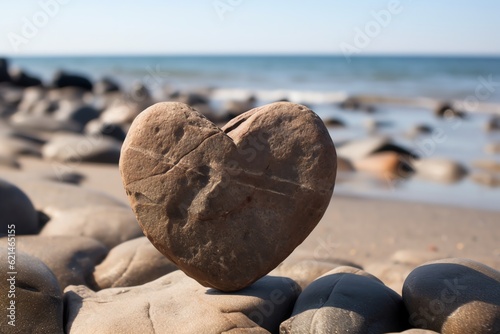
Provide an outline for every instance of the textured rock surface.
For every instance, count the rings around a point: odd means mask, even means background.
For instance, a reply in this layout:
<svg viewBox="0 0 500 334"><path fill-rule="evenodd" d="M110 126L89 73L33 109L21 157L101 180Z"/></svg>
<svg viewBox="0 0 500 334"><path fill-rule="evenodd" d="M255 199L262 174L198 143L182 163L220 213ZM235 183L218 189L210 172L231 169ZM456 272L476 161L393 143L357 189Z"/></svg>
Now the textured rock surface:
<svg viewBox="0 0 500 334"><path fill-rule="evenodd" d="M60 237L26 236L16 236L17 250L21 251L38 258L46 264L54 274L59 282L61 288L71 285L87 285L95 289L95 284L92 274L96 264L103 260L108 251L106 247L94 239L83 237L72 237L68 236ZM7 249L7 238L0 238L0 249Z"/></svg>
<svg viewBox="0 0 500 334"><path fill-rule="evenodd" d="M6 272L13 271L8 268L8 258L6 248L2 247L2 252L0 252L0 265L2 272L2 278L0 281L0 288L2 292L0 299L0 306L3 315L0 324L0 333L23 334L29 333L38 334L52 333L55 334L63 333L63 298L61 289L55 276L45 264L37 258L18 251L15 260L15 279L8 281L13 277ZM11 301L15 301L15 309L14 313L15 317L14 326L7 324L13 319L8 316L12 312L7 308L11 307ZM15 297L9 298L10 291L15 294ZM10 286L15 280L14 287Z"/></svg>
<svg viewBox="0 0 500 334"><path fill-rule="evenodd" d="M350 267L338 267L315 280L302 293L297 300L291 318L283 322L280 327L280 333L360 333L369 333L373 334L404 330L408 328L406 321L407 317L403 302L399 295L387 287L375 277L359 269Z"/></svg>
<svg viewBox="0 0 500 334"><path fill-rule="evenodd" d="M100 289L135 286L144 284L150 282L171 272L177 270L177 267L154 247L146 237L143 237L125 242L112 249L104 261L95 268L94 277L97 285Z"/></svg>
<svg viewBox="0 0 500 334"><path fill-rule="evenodd" d="M39 230L37 213L34 208L30 200L22 190L10 183L0 179L0 235L7 234L9 230L15 230L15 234L19 235L24 234L36 234Z"/></svg>
<svg viewBox="0 0 500 334"><path fill-rule="evenodd" d="M176 271L150 283L138 287L106 289L96 293L83 286L71 286L65 290L65 303L67 316L66 331L73 334L100 333L100 334L135 333L153 334L164 333L188 334L197 333L214 334L225 333L276 333L281 321L289 315L300 289L291 279L267 276L256 282L252 286L235 293L225 293L203 287L180 271Z"/></svg>
<svg viewBox="0 0 500 334"><path fill-rule="evenodd" d="M132 211L128 208L109 206L94 206L90 207L70 209L56 213L44 227L39 235L54 236L58 235L79 236L84 236L93 238L101 242L110 249L123 242L142 236L143 234Z"/></svg>
<svg viewBox="0 0 500 334"><path fill-rule="evenodd" d="M247 286L273 269L299 245L317 224L330 202L336 174L335 149L327 130L319 117L304 106L288 103L277 103L254 109L236 118L220 129L189 106L181 103L159 103L149 108L138 116L132 125L123 146L120 166L123 182L133 208L145 234L157 248L181 269L204 285L227 291L237 290Z"/></svg>
<svg viewBox="0 0 500 334"><path fill-rule="evenodd" d="M500 272L480 263L466 259L446 259L425 264L417 268L409 275L404 284L403 291L403 298L410 315L410 320L413 326L426 329L430 329L445 334L462 334L470 333L481 334L485 333L491 334L500 332Z"/></svg>

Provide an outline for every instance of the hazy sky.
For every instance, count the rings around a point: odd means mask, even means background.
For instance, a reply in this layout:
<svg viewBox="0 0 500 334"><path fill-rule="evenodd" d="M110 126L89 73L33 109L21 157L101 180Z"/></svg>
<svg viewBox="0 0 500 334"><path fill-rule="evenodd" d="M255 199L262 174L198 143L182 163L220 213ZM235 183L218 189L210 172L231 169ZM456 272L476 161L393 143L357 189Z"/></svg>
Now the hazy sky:
<svg viewBox="0 0 500 334"><path fill-rule="evenodd" d="M463 0L390 0L386 1L320 0L311 1L283 0L143 0L139 1L115 0L51 0L29 1L0 0L0 54L11 55L38 54L159 54L288 53L336 53L349 52L353 54L393 53L406 54L489 54L500 55L500 0L467 1Z"/></svg>

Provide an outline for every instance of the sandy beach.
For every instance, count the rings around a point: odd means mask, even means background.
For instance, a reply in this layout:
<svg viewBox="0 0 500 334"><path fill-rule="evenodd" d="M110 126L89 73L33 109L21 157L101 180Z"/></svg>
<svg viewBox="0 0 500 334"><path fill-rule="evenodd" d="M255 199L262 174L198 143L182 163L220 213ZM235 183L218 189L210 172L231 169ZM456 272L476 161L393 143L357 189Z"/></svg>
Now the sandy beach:
<svg viewBox="0 0 500 334"><path fill-rule="evenodd" d="M0 85L0 213L3 217L0 245L8 251L1 257L2 270L10 275L1 287L8 292L1 301L8 311L9 322L1 324L1 332L20 333L221 333L240 328L242 333L297 333L322 332L389 333L415 329L419 333L462 333L455 328L466 328L466 333L498 333L500 277L500 166L499 155L500 116L494 99L470 111L458 100L327 95L288 91L286 98L256 90L234 91L211 89L154 89L140 82L125 88L111 77L94 81L76 73L58 72L50 85L28 75L10 75L7 61L3 61L5 79ZM309 98L311 103L299 104L297 98Z"/></svg>

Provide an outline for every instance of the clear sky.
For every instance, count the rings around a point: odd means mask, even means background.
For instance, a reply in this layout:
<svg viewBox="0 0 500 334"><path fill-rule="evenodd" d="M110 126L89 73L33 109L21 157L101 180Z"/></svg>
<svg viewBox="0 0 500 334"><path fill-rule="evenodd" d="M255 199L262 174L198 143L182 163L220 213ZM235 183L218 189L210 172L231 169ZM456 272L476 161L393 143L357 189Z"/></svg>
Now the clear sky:
<svg viewBox="0 0 500 334"><path fill-rule="evenodd" d="M81 54L226 54L314 53L401 54L477 54L500 55L500 0L467 1L463 0L371 0L315 0L311 1L285 0L143 0L139 1L119 0L60 0L14 1L0 0L0 55Z"/></svg>

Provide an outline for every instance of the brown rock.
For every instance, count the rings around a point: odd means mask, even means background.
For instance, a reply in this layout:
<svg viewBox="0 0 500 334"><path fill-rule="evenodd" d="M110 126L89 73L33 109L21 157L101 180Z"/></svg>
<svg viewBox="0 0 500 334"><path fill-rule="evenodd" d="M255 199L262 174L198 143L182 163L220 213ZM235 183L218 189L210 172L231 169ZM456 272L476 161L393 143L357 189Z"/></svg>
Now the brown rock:
<svg viewBox="0 0 500 334"><path fill-rule="evenodd" d="M63 298L61 289L55 276L45 264L37 258L26 254L18 250L15 255L15 259L7 256L7 248L2 246L2 252L0 252L0 267L3 273L0 282L0 288L2 292L0 299L0 307L3 315L0 324L0 332L14 334L43 334L47 333L60 334L64 333L63 328ZM13 270L8 267L8 260L14 263L15 269ZM13 271L17 274L6 274Z"/></svg>
<svg viewBox="0 0 500 334"><path fill-rule="evenodd" d="M203 287L180 271L176 271L145 285L128 288L115 288L94 292L83 286L70 286L65 291L66 310L67 314L66 331L73 334L99 333L104 334L127 333L142 333L146 334L169 333L183 334L200 333L210 334L229 333L276 333L281 321L289 315L300 289L291 279L267 276L259 280L252 285L236 293L225 293Z"/></svg>
<svg viewBox="0 0 500 334"><path fill-rule="evenodd" d="M44 262L54 274L62 288L72 284L83 284L94 288L95 284L92 274L96 264L100 262L106 255L108 250L104 245L93 239L84 237L58 236L54 237L32 236L16 236L16 242L17 250L21 251L38 258ZM0 245L1 249L7 249L7 238L0 238Z"/></svg>
<svg viewBox="0 0 500 334"><path fill-rule="evenodd" d="M480 263L466 259L446 259L425 264L417 268L409 275L404 284L403 291L403 298L410 315L410 322L416 327L433 330L445 334L464 334L468 333L483 334L500 333L500 272Z"/></svg>
<svg viewBox="0 0 500 334"><path fill-rule="evenodd" d="M92 207L78 208L57 212L44 227L39 235L52 236L84 236L93 238L101 242L110 249L123 242L142 236L143 234L132 211L128 208L124 208L116 206L90 206Z"/></svg>
<svg viewBox="0 0 500 334"><path fill-rule="evenodd" d="M291 318L282 323L280 327L280 333L369 333L373 334L404 330L408 328L406 321L407 317L403 302L399 295L385 286L382 282L373 276L359 269L350 267L339 267L318 278L305 289L296 301Z"/></svg>
<svg viewBox="0 0 500 334"><path fill-rule="evenodd" d="M403 177L407 175L412 170L408 163L398 154L394 152L383 152L374 154L359 160L354 161L354 166L356 170L361 171L378 174L386 176L395 177Z"/></svg>
<svg viewBox="0 0 500 334"><path fill-rule="evenodd" d="M125 287L141 285L152 281L173 271L177 270L177 267L157 250L145 236L122 243L111 250L105 260L96 267L94 274L95 281L100 289L119 287Z"/></svg>
<svg viewBox="0 0 500 334"><path fill-rule="evenodd" d="M327 130L319 117L304 106L282 102L254 109L237 117L220 129L187 105L179 103L159 103L147 109L136 118L123 145L120 166L123 182L133 208L145 234L157 248L181 269L204 285L228 292L244 288L276 267L300 244L316 225L326 210L332 195L336 172L335 149Z"/></svg>

